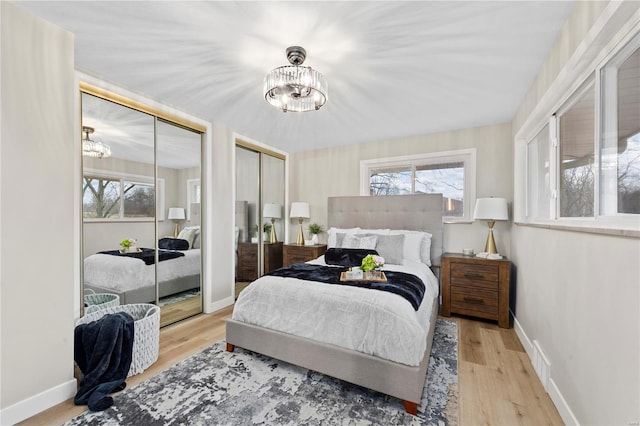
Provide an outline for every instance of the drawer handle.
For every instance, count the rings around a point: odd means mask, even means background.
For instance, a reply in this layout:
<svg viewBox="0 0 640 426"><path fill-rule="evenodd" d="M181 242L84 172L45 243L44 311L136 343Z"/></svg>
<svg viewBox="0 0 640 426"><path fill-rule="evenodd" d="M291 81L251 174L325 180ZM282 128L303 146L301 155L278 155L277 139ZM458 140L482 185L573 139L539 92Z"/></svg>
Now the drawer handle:
<svg viewBox="0 0 640 426"><path fill-rule="evenodd" d="M483 278L484 276L483 274L477 273L466 273L465 272L464 277L469 278Z"/></svg>
<svg viewBox="0 0 640 426"><path fill-rule="evenodd" d="M463 299L465 302L477 304L484 304L484 300L476 298L468 297L465 296Z"/></svg>

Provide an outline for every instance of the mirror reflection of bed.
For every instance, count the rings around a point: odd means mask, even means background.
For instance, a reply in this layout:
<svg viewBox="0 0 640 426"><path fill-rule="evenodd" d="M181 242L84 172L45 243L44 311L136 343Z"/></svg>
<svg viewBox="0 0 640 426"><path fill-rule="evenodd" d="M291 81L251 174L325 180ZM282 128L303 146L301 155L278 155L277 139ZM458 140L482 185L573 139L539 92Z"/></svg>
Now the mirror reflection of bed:
<svg viewBox="0 0 640 426"><path fill-rule="evenodd" d="M83 155L83 275L85 292L118 294L121 304L152 303L161 305L161 325L166 325L202 312L200 239L201 209L200 191L202 134L152 115L89 93L82 93L82 126L92 126L91 140L109 145L111 155L102 157ZM133 239L142 253L120 253L120 242L125 239Z"/></svg>

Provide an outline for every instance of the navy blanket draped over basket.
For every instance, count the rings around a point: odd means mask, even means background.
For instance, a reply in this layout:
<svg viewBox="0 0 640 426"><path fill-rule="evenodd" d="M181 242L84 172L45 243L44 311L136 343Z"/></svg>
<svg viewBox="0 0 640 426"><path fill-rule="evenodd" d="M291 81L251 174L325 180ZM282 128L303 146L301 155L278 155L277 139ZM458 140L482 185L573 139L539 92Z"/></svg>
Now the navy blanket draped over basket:
<svg viewBox="0 0 640 426"><path fill-rule="evenodd" d="M76 405L88 405L89 409L93 411L103 410L113 405L113 399L108 394L124 389L126 385L125 380L131 366L134 340L134 320L132 316L124 312L108 314L96 321L76 326L74 334L74 358L83 375L79 388L74 399Z"/></svg>

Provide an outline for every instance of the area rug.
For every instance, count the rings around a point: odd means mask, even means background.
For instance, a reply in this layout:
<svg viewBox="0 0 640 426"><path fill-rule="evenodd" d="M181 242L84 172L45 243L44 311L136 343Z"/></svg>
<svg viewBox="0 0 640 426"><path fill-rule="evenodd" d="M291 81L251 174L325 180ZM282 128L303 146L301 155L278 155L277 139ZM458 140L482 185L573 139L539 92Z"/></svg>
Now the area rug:
<svg viewBox="0 0 640 426"><path fill-rule="evenodd" d="M192 289L188 290L168 296L164 297L159 300L159 306L161 307L172 304L184 301L194 297L200 297L200 289L196 288L197 289Z"/></svg>
<svg viewBox="0 0 640 426"><path fill-rule="evenodd" d="M370 425L457 425L457 411L457 323L438 318L428 371L427 381L417 417L406 414L401 400L258 354L238 348L233 353L225 352L225 342L219 342L150 379L122 392L114 397L114 406L102 412L87 412L67 422L66 426L87 425Z"/></svg>

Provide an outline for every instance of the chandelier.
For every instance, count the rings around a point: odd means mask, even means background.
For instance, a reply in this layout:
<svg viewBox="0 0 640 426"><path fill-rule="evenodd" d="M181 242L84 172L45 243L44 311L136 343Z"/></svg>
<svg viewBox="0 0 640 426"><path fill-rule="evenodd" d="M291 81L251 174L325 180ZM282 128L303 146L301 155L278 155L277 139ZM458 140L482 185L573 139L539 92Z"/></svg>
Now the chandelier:
<svg viewBox="0 0 640 426"><path fill-rule="evenodd" d="M82 146L83 156L94 157L102 159L111 156L111 150L109 146L101 142L95 141L90 139L88 136L94 132L94 128L85 126L83 126L82 129L84 136L82 140Z"/></svg>
<svg viewBox="0 0 640 426"><path fill-rule="evenodd" d="M270 104L286 113L287 111L302 112L320 109L327 101L328 85L323 75L310 67L301 66L307 56L304 48L297 46L291 46L286 49L286 54L291 65L282 66L274 69L265 76L264 83L264 92L265 100Z"/></svg>

